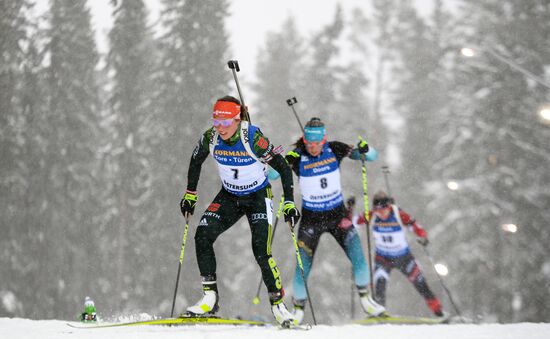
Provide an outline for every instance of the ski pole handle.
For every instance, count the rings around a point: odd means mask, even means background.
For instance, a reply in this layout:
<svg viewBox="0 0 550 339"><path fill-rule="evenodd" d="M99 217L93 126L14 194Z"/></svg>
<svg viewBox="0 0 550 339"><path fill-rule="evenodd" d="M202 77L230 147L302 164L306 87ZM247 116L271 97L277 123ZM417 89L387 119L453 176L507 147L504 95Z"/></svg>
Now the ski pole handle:
<svg viewBox="0 0 550 339"><path fill-rule="evenodd" d="M235 71L238 72L240 71L240 68L237 60L229 60L228 63L228 67L233 70L237 70Z"/></svg>
<svg viewBox="0 0 550 339"><path fill-rule="evenodd" d="M289 106L293 106L296 102L297 104L297 100L296 97L292 97L292 98L287 99L287 101L286 101Z"/></svg>

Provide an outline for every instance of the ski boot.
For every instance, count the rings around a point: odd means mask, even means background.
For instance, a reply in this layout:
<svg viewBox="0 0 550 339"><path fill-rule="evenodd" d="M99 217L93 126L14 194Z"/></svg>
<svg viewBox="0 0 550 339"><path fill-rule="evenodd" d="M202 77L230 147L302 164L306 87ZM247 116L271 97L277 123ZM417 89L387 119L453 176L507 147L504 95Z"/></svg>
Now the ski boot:
<svg viewBox="0 0 550 339"><path fill-rule="evenodd" d="M300 325L302 323L305 313L306 300L299 300L293 299L293 304L294 308L293 313L295 319L294 322L296 325Z"/></svg>
<svg viewBox="0 0 550 339"><path fill-rule="evenodd" d="M97 321L97 317L96 310L94 302L90 297L86 296L85 299L84 307L84 311L81 315L81 321L84 322L95 322Z"/></svg>
<svg viewBox="0 0 550 339"><path fill-rule="evenodd" d="M289 328L293 326L291 325L297 325L296 321L293 314L289 312L284 303L282 301L278 304L274 304L271 306L271 310L277 322L284 328Z"/></svg>
<svg viewBox="0 0 550 339"><path fill-rule="evenodd" d="M386 316L387 314L384 306L381 305L374 301L370 295L367 288L358 288L361 306L364 312L373 317Z"/></svg>
<svg viewBox="0 0 550 339"><path fill-rule="evenodd" d="M440 303L439 299L435 298L431 298L433 299L426 299L426 303L434 315L440 318L442 318L446 317L446 316L445 312L443 312L441 303Z"/></svg>
<svg viewBox="0 0 550 339"><path fill-rule="evenodd" d="M275 319L280 326L284 328L289 328L296 325L294 315L288 311L283 301L283 292L276 292L274 293L269 293L270 295L271 310L273 315L274 315Z"/></svg>
<svg viewBox="0 0 550 339"><path fill-rule="evenodd" d="M213 291L204 291L203 296L196 304L187 308L187 314L190 315L201 316L205 316L214 315L218 311L219 307L218 303L219 299L217 292Z"/></svg>
<svg viewBox="0 0 550 339"><path fill-rule="evenodd" d="M215 315L219 308L219 299L216 281L215 282L215 278L205 277L202 278L203 290L203 297L194 305L187 308L187 316L202 316L206 317Z"/></svg>

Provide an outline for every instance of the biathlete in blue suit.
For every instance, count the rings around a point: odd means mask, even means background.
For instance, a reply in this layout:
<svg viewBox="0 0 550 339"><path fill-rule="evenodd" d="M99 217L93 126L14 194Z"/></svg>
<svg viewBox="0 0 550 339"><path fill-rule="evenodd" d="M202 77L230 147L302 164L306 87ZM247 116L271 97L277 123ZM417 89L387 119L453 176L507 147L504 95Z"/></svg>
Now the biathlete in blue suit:
<svg viewBox="0 0 550 339"><path fill-rule="evenodd" d="M333 236L352 263L355 283L358 289L362 308L368 315L379 315L385 312L385 308L374 301L368 292L369 272L358 233L350 223L343 223L346 213L342 191L339 166L344 157L359 160L364 153L369 161L376 159L376 152L373 148L369 153L369 147L366 141L359 142L356 148L350 145L337 141L327 142L325 124L318 118L313 118L305 125L304 134L295 144L295 149L287 153L285 158L299 179L302 201L302 218L298 233L299 250L302 259L305 279L307 279L311 269L315 252L322 234L328 232ZM293 288L294 311L296 322L300 323L303 318L307 296L304 282L298 264L295 273Z"/></svg>

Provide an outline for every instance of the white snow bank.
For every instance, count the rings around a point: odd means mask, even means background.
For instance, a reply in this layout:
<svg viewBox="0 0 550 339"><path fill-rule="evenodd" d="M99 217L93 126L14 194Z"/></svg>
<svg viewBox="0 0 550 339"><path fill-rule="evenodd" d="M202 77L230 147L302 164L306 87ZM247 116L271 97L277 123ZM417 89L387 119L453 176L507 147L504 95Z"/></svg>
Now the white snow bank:
<svg viewBox="0 0 550 339"><path fill-rule="evenodd" d="M65 321L51 320L37 320L0 318L0 332L2 338L17 339L62 339L66 338L91 339L105 338L116 339L214 339L236 338L241 339L285 339L289 338L330 339L464 339L546 339L550 338L550 324L546 323L540 324L531 323L509 324L490 324L476 325L472 324L440 325L387 325L365 326L354 325L336 326L319 325L308 331L301 331L281 330L274 328L219 326L183 326L175 327L141 326L95 329L77 329L69 327Z"/></svg>

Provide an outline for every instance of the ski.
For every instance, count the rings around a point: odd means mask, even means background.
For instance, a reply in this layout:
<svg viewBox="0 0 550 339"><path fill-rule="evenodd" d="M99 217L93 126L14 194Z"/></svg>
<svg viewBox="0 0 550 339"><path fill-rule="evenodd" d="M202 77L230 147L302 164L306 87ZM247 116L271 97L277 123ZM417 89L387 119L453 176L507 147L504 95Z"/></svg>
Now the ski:
<svg viewBox="0 0 550 339"><path fill-rule="evenodd" d="M352 322L354 324L364 325L387 324L410 325L427 324L431 324L435 325L448 323L449 319L447 318L439 318L417 317L405 316L391 315L386 316L370 317Z"/></svg>
<svg viewBox="0 0 550 339"><path fill-rule="evenodd" d="M157 325L173 326L198 325L226 325L259 326L272 326L272 324L266 322L249 320L214 317L204 317L182 316L177 318L166 318L141 321L117 323L99 324L81 324L67 323L68 326L75 328L89 329L92 328L106 328L115 327L134 326Z"/></svg>

